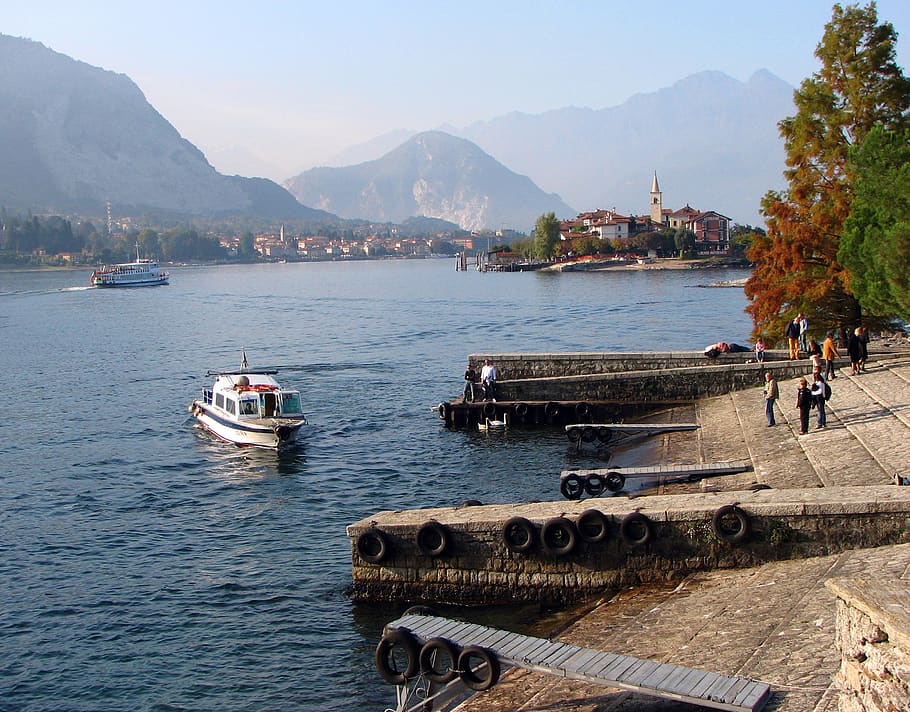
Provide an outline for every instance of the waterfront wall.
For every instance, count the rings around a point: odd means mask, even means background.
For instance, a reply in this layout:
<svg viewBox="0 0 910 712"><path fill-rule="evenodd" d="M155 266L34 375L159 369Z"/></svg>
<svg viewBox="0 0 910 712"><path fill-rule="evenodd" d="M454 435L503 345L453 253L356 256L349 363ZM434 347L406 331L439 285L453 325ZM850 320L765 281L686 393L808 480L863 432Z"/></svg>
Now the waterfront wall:
<svg viewBox="0 0 910 712"><path fill-rule="evenodd" d="M907 594L907 582L896 579L837 578L827 581L825 586L837 596L835 639L841 662L837 677L840 694L838 700L838 712L893 712L897 710L910 710L910 605Z"/></svg>
<svg viewBox="0 0 910 712"><path fill-rule="evenodd" d="M829 488L805 490L765 490L687 495L666 495L637 499L613 497L590 500L381 512L347 527L352 549L353 599L361 601L388 602L436 602L481 605L527 602L556 605L578 602L626 586L678 580L697 570L750 567L775 560L827 555L851 548L864 548L910 541L910 487L883 486L863 488ZM546 539L553 519L569 520L578 530L582 513L595 508L606 520L605 536L600 541L587 541L578 532L574 548L560 552L562 538ZM748 534L741 539L715 527L714 518L722 507L736 503L748 519ZM533 544L525 551L517 551L503 538L504 525L516 515L525 518L533 529ZM443 526L449 542L442 552L429 553L418 542L419 534L428 527ZM375 560L376 548L362 548L378 536L385 542L381 560ZM640 520L637 527L626 527L626 523L644 516L651 533L643 540Z"/></svg>

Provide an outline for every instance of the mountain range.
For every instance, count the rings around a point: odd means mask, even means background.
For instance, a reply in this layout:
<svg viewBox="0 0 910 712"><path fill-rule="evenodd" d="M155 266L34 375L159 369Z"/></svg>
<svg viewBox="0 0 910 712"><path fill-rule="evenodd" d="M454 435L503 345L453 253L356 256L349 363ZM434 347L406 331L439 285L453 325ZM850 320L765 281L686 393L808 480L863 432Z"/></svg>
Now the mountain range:
<svg viewBox="0 0 910 712"><path fill-rule="evenodd" d="M784 149L776 123L793 112L792 87L764 70L742 83L719 72L701 72L657 92L639 95L608 109L565 108L539 114L512 113L464 127L420 133L401 130L348 150L342 159L351 165L310 169L284 182L287 189L268 179L223 175L152 106L130 78L71 59L30 40L0 36L0 206L20 211L97 213L110 201L119 213L153 212L178 215L245 215L326 223L342 217L397 222L414 215L445 219L468 229L511 227L527 231L541 213L552 211L559 217L573 217L577 211L610 208L626 214L646 214L652 174L658 172L666 206L717 210L740 223L759 224L758 202L767 189L783 187ZM608 94L598 89L591 99Z"/></svg>
<svg viewBox="0 0 910 712"><path fill-rule="evenodd" d="M444 126L446 132L469 140L513 170L526 175L545 191L552 191L580 210L615 209L622 214L647 214L649 192L654 172L658 173L665 204L677 208L686 204L705 210L715 210L742 224L760 225L759 202L767 190L783 188L784 150L777 123L794 112L793 87L766 70L759 70L744 83L718 71L705 71L690 76L656 92L639 94L616 106L600 109L568 107L538 114L512 113L465 127ZM389 151L415 133L399 129L348 149L331 161L335 165L369 161ZM600 98L605 92L595 91L593 98Z"/></svg>

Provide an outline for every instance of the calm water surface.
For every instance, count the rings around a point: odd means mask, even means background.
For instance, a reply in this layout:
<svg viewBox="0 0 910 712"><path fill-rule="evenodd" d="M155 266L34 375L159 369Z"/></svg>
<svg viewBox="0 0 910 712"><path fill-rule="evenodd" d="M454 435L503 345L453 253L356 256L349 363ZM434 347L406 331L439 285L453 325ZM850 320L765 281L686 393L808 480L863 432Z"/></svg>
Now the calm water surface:
<svg viewBox="0 0 910 712"><path fill-rule="evenodd" d="M503 438L443 429L434 405L459 393L466 355L473 352L699 349L718 340L747 343L750 326L741 289L698 289L697 285L747 276L742 272L664 271L569 274L455 272L451 260L176 268L168 287L116 291L85 289L90 271L0 272L0 370L6 377L0 443L0 710L380 710L394 703L394 691L376 675L372 657L382 626L402 609L351 604L345 593L350 584L350 549L344 526L380 509L449 506L470 498L488 503L560 498L557 473L567 467L603 466L587 455L574 455L561 432L515 430ZM206 369L238 365L243 346L253 366L277 366L280 380L303 391L311 424L301 446L286 454L241 450L213 441L194 429L186 407L206 383ZM470 611L475 620L517 629L534 622L536 609Z"/></svg>

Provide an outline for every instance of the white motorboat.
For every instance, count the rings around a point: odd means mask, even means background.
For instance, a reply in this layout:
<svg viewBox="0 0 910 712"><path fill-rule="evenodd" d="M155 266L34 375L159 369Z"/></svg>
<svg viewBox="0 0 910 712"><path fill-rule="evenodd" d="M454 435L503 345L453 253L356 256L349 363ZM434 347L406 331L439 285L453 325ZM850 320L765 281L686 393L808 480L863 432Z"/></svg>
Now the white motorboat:
<svg viewBox="0 0 910 712"><path fill-rule="evenodd" d="M127 287L152 286L168 284L169 273L161 270L157 262L147 259L140 258L139 247L137 242L136 247L136 258L134 262L103 266L91 273L90 284L95 287Z"/></svg>
<svg viewBox="0 0 910 712"><path fill-rule="evenodd" d="M249 369L244 355L241 369L234 371L209 371L206 376L215 376L214 386L203 388L203 398L194 400L189 408L199 426L219 439L242 447L283 448L294 443L302 426L308 423L302 411L300 391L282 388L273 376L277 374L277 370Z"/></svg>

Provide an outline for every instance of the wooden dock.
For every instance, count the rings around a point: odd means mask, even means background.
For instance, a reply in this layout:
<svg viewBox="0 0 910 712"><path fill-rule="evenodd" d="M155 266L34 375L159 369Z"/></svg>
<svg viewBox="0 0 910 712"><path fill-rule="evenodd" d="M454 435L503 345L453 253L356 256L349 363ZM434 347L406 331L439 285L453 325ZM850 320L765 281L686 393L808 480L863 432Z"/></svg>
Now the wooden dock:
<svg viewBox="0 0 910 712"><path fill-rule="evenodd" d="M755 712L764 708L772 692L768 684L742 677L724 675L676 665L595 650L431 615L407 614L385 626L387 632L405 629L422 645L433 638L444 638L459 648L478 646L495 656L501 666L519 667L564 678L574 679L635 692L640 694L723 710Z"/></svg>
<svg viewBox="0 0 910 712"><path fill-rule="evenodd" d="M753 465L747 461L732 461L726 462L687 464L676 464L642 467L623 467L565 470L560 473L560 490L567 499L579 499L584 492L592 496L597 496L606 491L613 493L621 491L628 479L651 479L656 484L683 481L695 482L707 477L733 474L750 471Z"/></svg>

